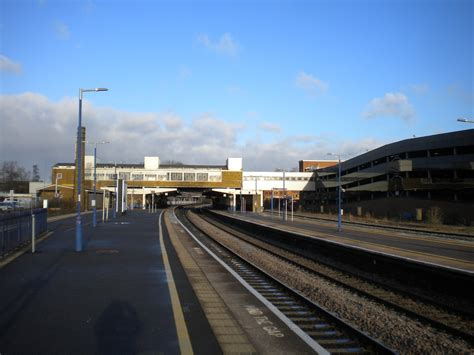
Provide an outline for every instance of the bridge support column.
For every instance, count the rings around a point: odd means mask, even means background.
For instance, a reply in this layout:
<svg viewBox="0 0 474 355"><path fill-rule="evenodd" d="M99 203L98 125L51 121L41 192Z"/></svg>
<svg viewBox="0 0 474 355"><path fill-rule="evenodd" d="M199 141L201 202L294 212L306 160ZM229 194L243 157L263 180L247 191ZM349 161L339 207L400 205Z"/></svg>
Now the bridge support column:
<svg viewBox="0 0 474 355"><path fill-rule="evenodd" d="M142 199L143 205L142 209L145 210L146 208L146 198L145 189L143 186Z"/></svg>

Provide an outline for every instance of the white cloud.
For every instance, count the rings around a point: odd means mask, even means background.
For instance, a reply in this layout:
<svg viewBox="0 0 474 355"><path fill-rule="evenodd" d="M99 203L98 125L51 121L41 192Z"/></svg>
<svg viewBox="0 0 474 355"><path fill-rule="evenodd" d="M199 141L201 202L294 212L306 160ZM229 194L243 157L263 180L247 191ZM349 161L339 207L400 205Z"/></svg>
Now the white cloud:
<svg viewBox="0 0 474 355"><path fill-rule="evenodd" d="M336 151L356 153L379 145L375 140L348 141L340 143L330 137L277 135L270 142L262 142L258 137L258 133L240 124L225 121L207 113L199 115L190 121L185 120L174 112L152 113L129 112L94 106L86 99L83 103L83 124L86 128L86 139L93 141L105 140L111 143L100 147L97 155L100 162L124 161L130 163L142 163L144 156L159 156L162 161L172 160L190 164L224 164L227 157L242 157L245 170L262 171L272 171L276 168L290 169L297 166L299 159L327 159L327 152ZM59 101L52 101L42 95L35 93L26 93L17 95L0 95L0 107L2 112L0 124L0 161L15 160L28 169L34 164L38 164L42 171L42 177L49 177L51 165L60 162L73 162L77 128L78 110L77 98L65 98ZM276 125L263 122L261 128L276 132L281 128ZM241 136L246 136L247 141L239 144ZM87 146L87 153L92 154L91 147Z"/></svg>
<svg viewBox="0 0 474 355"><path fill-rule="evenodd" d="M178 79L179 81L183 81L191 77L192 76L192 72L190 68L186 66L182 66L179 68Z"/></svg>
<svg viewBox="0 0 474 355"><path fill-rule="evenodd" d="M304 90L309 94L313 96L324 93L328 90L329 84L310 74L306 73L302 71L297 74L295 81L296 86Z"/></svg>
<svg viewBox="0 0 474 355"><path fill-rule="evenodd" d="M61 40L68 40L70 37L70 32L69 27L65 24L61 22L56 22L54 29L56 34L57 38Z"/></svg>
<svg viewBox="0 0 474 355"><path fill-rule="evenodd" d="M465 104L474 105L474 93L472 90L470 91L466 89L460 85L456 84L452 84L447 87L447 91L449 95L453 97L458 99Z"/></svg>
<svg viewBox="0 0 474 355"><path fill-rule="evenodd" d="M200 115L188 123L173 112L157 113L147 113L129 112L96 107L83 100L83 124L86 128L86 138L91 141L104 140L112 143L100 148L100 154L102 161L124 160L133 163L142 162L145 155L158 155L164 160L170 159L192 164L223 164L228 156L237 156L239 151L236 141L238 131L242 130L241 126L223 121L209 114ZM48 168L58 162L74 162L74 148L77 130L78 108L77 98L66 98L55 102L42 95L34 93L25 93L18 95L0 95L0 104L2 115L0 126L0 160L16 160L28 167L40 160L48 163Z"/></svg>
<svg viewBox="0 0 474 355"><path fill-rule="evenodd" d="M22 73L22 65L5 56L0 54L0 71L14 74L18 74L17 75Z"/></svg>
<svg viewBox="0 0 474 355"><path fill-rule="evenodd" d="M380 146L382 142L369 138L358 140L336 141L333 137L315 136L294 136L280 137L268 143L262 143L255 140L249 140L243 149L241 155L244 159L244 169L251 171L272 171L277 168L289 170L298 166L299 160L326 159L332 159L327 154L330 152L339 152L353 157L357 155Z"/></svg>
<svg viewBox="0 0 474 355"><path fill-rule="evenodd" d="M233 57L237 55L240 49L240 47L237 43L229 33L224 33L220 38L220 39L214 42L211 40L207 34L201 34L197 35L196 39L198 43L202 45L208 49L217 53Z"/></svg>
<svg viewBox="0 0 474 355"><path fill-rule="evenodd" d="M250 118L255 118L259 117L259 116L258 112L254 110L251 110L247 112L246 113L245 115Z"/></svg>
<svg viewBox="0 0 474 355"><path fill-rule="evenodd" d="M409 90L415 94L419 95L423 95L428 93L430 89L430 86L427 84L411 84L409 85L408 86L408 90Z"/></svg>
<svg viewBox="0 0 474 355"><path fill-rule="evenodd" d="M401 118L405 120L409 120L413 118L415 114L414 110L407 97L407 96L402 93L387 93L381 98L375 98L370 101L367 106L363 113L363 117L367 118L371 118L391 116L397 117Z"/></svg>
<svg viewBox="0 0 474 355"><path fill-rule="evenodd" d="M271 123L269 122L262 122L261 124L260 122L259 128L264 131L266 131L272 133L279 133L281 132L281 128L280 125Z"/></svg>
<svg viewBox="0 0 474 355"><path fill-rule="evenodd" d="M229 85L227 88L227 92L232 95L236 95L236 96L244 94L245 92L240 86L236 85Z"/></svg>

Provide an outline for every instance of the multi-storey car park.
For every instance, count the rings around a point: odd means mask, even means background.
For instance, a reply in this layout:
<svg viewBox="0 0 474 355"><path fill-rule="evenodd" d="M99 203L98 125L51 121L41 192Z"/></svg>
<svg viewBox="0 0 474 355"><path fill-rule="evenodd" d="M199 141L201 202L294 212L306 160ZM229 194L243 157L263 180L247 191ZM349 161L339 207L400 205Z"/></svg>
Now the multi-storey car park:
<svg viewBox="0 0 474 355"><path fill-rule="evenodd" d="M442 212L440 218L447 222L469 223L474 220L474 129L460 131L409 139L389 144L342 162L340 182L342 186L343 204L344 212L385 217L416 218L418 209L418 215L432 212L436 208ZM339 179L337 166L315 170L315 190L302 192L302 204L307 211L336 211Z"/></svg>

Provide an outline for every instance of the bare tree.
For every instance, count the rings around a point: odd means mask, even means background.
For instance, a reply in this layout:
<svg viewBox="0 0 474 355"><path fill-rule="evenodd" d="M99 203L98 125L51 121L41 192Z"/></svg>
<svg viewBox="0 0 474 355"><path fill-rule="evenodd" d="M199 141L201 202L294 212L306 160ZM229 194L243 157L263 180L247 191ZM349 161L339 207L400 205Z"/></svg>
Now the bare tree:
<svg viewBox="0 0 474 355"><path fill-rule="evenodd" d="M35 164L33 165L32 174L32 180L33 182L37 182L40 181L40 177L39 168L37 164Z"/></svg>
<svg viewBox="0 0 474 355"><path fill-rule="evenodd" d="M181 162L172 160L168 160L164 162L163 165L169 165L180 166L185 165Z"/></svg>
<svg viewBox="0 0 474 355"><path fill-rule="evenodd" d="M30 179L30 173L26 171L23 167L20 167L16 161L4 161L0 166L0 191L8 191L13 190L17 192L28 192L28 182Z"/></svg>
<svg viewBox="0 0 474 355"><path fill-rule="evenodd" d="M4 161L0 168L0 181L5 183L15 181L29 181L30 177L30 173L23 168L24 167L19 166L17 161Z"/></svg>

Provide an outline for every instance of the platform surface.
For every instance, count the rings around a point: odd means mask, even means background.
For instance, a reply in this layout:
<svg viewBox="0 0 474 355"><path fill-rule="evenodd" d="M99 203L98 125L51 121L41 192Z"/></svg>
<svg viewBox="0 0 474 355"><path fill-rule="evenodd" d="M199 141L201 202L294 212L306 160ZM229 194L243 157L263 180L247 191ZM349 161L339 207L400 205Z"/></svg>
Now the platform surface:
<svg viewBox="0 0 474 355"><path fill-rule="evenodd" d="M406 232L400 232L389 230L383 230L342 224L342 232L337 232L337 222L331 223L295 217L292 222L290 215L286 221L275 215L247 212L243 213L218 211L220 213L276 228L352 246L376 251L446 267L458 269L474 273L474 240L464 240L424 235Z"/></svg>
<svg viewBox="0 0 474 355"><path fill-rule="evenodd" d="M135 211L92 229L90 223L91 215L83 216L84 234L84 251L75 253L75 241L74 218L50 223L51 236L37 246L35 255L27 252L0 269L0 354L177 354L181 352L179 336L172 304L158 231L158 214ZM187 278L183 271L174 265L173 275L177 285L181 285L182 299L187 300L184 311L186 324L185 332L200 332L201 338L190 336L194 353L219 353L220 349L211 329L195 295L186 284Z"/></svg>

